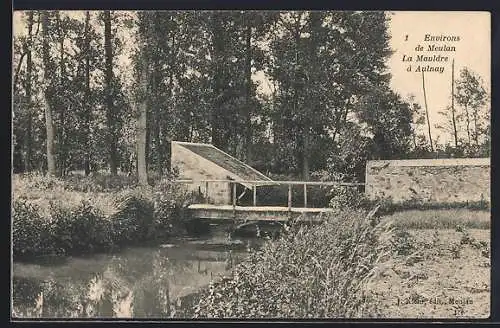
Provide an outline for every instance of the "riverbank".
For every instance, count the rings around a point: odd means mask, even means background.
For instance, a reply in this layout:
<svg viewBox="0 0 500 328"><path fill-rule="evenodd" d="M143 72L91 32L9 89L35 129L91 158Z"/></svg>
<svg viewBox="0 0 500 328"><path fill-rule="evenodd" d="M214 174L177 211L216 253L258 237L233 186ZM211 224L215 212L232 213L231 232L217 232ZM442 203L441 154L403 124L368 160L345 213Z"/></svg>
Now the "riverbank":
<svg viewBox="0 0 500 328"><path fill-rule="evenodd" d="M109 255L90 255L86 257L71 257L65 262L52 266L22 263L14 273L17 277L15 297L19 298L16 309L19 316L51 317L56 314L66 317L97 317L230 318L262 318L266 317L295 318L319 317L434 318L474 318L485 317L489 315L490 249L488 211L455 210L409 211L367 218L366 212L346 210L321 225L296 227L274 240L269 240L252 252L244 251L244 257L236 252L242 245L220 248L220 240L192 240L181 245L175 243L149 248L135 248ZM442 225L437 228L430 228L434 220L461 223L452 228ZM38 305L38 298L43 300L43 306ZM218 246L212 252L210 245ZM484 228L467 228L476 225ZM221 280L220 273L227 277Z"/></svg>
<svg viewBox="0 0 500 328"><path fill-rule="evenodd" d="M264 248L234 269L232 278L212 285L196 294L183 298L185 316L208 318L261 318L272 317L305 318L309 317L322 318L484 318L489 317L490 305L490 213L486 211L475 211L463 209L408 211L382 216L379 221L391 225L392 229L380 230L380 223L372 228L376 233L367 236L359 227L371 225L370 220L362 221L346 214L345 218L359 223L350 228L341 224L336 230L328 224L315 230L299 234L291 240L281 239ZM361 257L357 256L357 249L365 249ZM366 258L373 260L367 266L364 262ZM352 285L359 288L352 291Z"/></svg>
<svg viewBox="0 0 500 328"><path fill-rule="evenodd" d="M91 187L83 189L84 185L79 183L89 179L84 177L78 181L65 180L34 175L14 175L12 199L13 254L15 261L39 256L56 255L73 255L113 250L124 245L130 246L145 241L164 240L170 236L182 233L183 227L182 223L183 209L188 195L176 185L171 184L166 181L158 183L154 188L150 187L145 188L126 183L105 187L97 182Z"/></svg>

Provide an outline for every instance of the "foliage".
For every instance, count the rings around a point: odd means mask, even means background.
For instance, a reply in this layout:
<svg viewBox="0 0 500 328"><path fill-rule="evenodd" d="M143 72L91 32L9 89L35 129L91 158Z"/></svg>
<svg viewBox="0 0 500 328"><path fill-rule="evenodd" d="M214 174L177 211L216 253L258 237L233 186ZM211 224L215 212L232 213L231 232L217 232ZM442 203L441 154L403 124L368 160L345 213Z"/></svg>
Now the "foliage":
<svg viewBox="0 0 500 328"><path fill-rule="evenodd" d="M367 199L364 193L360 191L359 186L342 185L341 183L350 182L346 174L341 173L334 171L319 171L312 174L321 181L337 182L338 184L331 186L325 186L322 188L326 189L326 194L329 199L329 207L330 207L340 212L346 209L358 209L368 207L372 204ZM351 181L356 183L356 180Z"/></svg>
<svg viewBox="0 0 500 328"><path fill-rule="evenodd" d="M249 258L236 266L230 279L211 285L208 291L205 291L195 311L198 318L269 318L274 317L289 318L339 318L360 317L373 315L376 305L369 296L369 292L363 288L371 278L377 267L391 251L390 241L393 232L387 222L378 222L361 211L345 211L344 213L328 216L321 225L296 228L276 241L267 243L262 249L251 254Z"/></svg>
<svg viewBox="0 0 500 328"><path fill-rule="evenodd" d="M88 203L84 201L78 207L73 209L56 206L51 207L51 219L53 228L53 237L56 248L62 253L77 254L105 250L110 248L114 242L112 238L112 228L110 220L104 216L102 212Z"/></svg>
<svg viewBox="0 0 500 328"><path fill-rule="evenodd" d="M133 173L136 165L136 141L137 99L143 99L147 114L146 162L150 170L160 174L169 169L170 140L211 142L240 159L268 163L266 169L294 173L321 170L338 161L342 172L357 176L373 144L383 142L363 134L364 122L392 148L387 151L393 156L400 151L406 131L403 118L394 126L395 113L404 107L386 91L371 97L378 89L384 90L390 77L385 71L385 60L390 53L387 29L388 16L382 12L312 12L218 11L108 12L82 12L75 16L59 10L48 15L49 53L47 77L42 79L40 51L41 39L38 30L39 11L22 13L26 30L14 39L14 60L18 71L14 88L14 165L16 171L45 170L45 133L41 82L49 86L48 100L54 111L56 162L62 176L73 170L84 170L86 174L108 168L111 161L122 172ZM356 118L351 115L365 111L366 117L373 108L359 109L367 95L383 104L374 119ZM145 88L139 83L138 69L147 57L149 63ZM28 50L34 56L29 71L25 63ZM263 144L268 146L268 159L260 151ZM123 60L126 52L132 53L129 60ZM267 83L272 93L263 92ZM138 98L137 90L144 94Z"/></svg>
<svg viewBox="0 0 500 328"><path fill-rule="evenodd" d="M65 181L57 178L29 175L22 177L16 176L14 180L14 197L12 206L13 242L14 256L18 258L58 254L77 254L108 250L118 247L146 241L160 240L183 231L183 208L187 203L187 194L179 190L168 191L160 186L154 198L152 190L138 188L115 190L113 194L87 193L75 192L72 185L66 189ZM100 185L96 183L90 183L94 190ZM55 192L59 196L51 197Z"/></svg>
<svg viewBox="0 0 500 328"><path fill-rule="evenodd" d="M491 109L488 106L488 94L481 77L467 67L463 67L460 71L460 76L455 82L456 87L453 91L453 95L455 102L454 109L450 106L439 112L446 120L445 124L436 127L446 132L451 133L455 143L454 147L459 156L478 157L486 157L490 156L490 113Z"/></svg>
<svg viewBox="0 0 500 328"><path fill-rule="evenodd" d="M50 221L40 216L37 207L22 199L13 201L12 216L12 235L13 253L14 257L38 255L46 255L57 251L54 246L53 239L50 237L53 237L52 226Z"/></svg>
<svg viewBox="0 0 500 328"><path fill-rule="evenodd" d="M191 196L182 185L174 183L167 179L163 179L155 188L154 193L154 198L155 210L154 214L155 220L155 225L158 227L159 231L168 231L174 235L178 235L182 232L184 232L184 223L187 216L185 209L189 204L192 201Z"/></svg>

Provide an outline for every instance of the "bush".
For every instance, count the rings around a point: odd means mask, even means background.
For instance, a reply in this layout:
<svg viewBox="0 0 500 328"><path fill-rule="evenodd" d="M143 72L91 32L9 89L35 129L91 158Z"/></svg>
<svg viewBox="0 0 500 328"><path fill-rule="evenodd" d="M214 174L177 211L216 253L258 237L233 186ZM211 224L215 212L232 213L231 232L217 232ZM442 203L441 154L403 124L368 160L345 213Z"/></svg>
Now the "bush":
<svg viewBox="0 0 500 328"><path fill-rule="evenodd" d="M13 202L12 219L12 230L13 256L15 257L52 254L58 250L54 245L53 234L53 226L49 220L40 216L38 208L22 199L18 199Z"/></svg>
<svg viewBox="0 0 500 328"><path fill-rule="evenodd" d="M51 208L51 214L54 226L54 232L55 246L62 252L74 254L108 249L113 244L111 224L102 212L92 206L84 200L77 208L73 209L66 208L59 206L55 206Z"/></svg>
<svg viewBox="0 0 500 328"><path fill-rule="evenodd" d="M64 189L62 180L34 175L14 176L13 225L13 238L14 256L18 258L46 255L76 254L87 252L108 250L114 247L166 237L183 232L183 209L189 200L188 194L179 185L175 185L165 180L156 187L154 194L150 187L118 190L112 194L94 193L85 194ZM90 177L80 177L78 181L89 181ZM91 185L94 191L102 187ZM115 187L119 184L108 184L107 187Z"/></svg>
<svg viewBox="0 0 500 328"><path fill-rule="evenodd" d="M319 171L312 174L321 181L327 181L339 183L338 185L328 186L328 192L327 194L330 199L329 203L329 207L341 211L350 208L354 209L359 208L368 208L371 204L367 199L365 195L358 186L352 186L340 185L340 183L353 182L357 181L349 181L347 175L337 172L333 172Z"/></svg>
<svg viewBox="0 0 500 328"><path fill-rule="evenodd" d="M177 235L184 233L185 231L184 223L187 221L185 209L188 206L192 199L190 193L180 184L172 183L170 179L161 179L156 185L154 191L154 208L155 226L157 227L157 231L169 232L170 234Z"/></svg>
<svg viewBox="0 0 500 328"><path fill-rule="evenodd" d="M123 194L118 196L115 201L116 211L110 218L112 222L114 239L120 244L141 241L148 239L153 235L154 229L154 209L152 201L146 196L136 191L128 191Z"/></svg>
<svg viewBox="0 0 500 328"><path fill-rule="evenodd" d="M210 288L204 292L195 310L195 317L222 318L236 317L241 318L268 318L272 317L305 318L365 317L373 314L376 306L374 300L364 288L369 281L374 277L378 264L387 258L391 251L392 228L385 222L377 222L363 212L350 210L341 214L332 214L321 224L314 226L304 226L293 228L275 241L266 243L261 250L251 253L249 257L234 268L232 277L217 284L211 284Z"/></svg>

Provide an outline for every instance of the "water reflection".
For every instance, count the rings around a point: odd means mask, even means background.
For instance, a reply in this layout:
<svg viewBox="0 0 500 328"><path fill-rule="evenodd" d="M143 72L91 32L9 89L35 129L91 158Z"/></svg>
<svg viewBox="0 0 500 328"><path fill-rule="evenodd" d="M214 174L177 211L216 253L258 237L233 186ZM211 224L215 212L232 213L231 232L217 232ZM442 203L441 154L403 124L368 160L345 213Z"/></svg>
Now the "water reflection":
<svg viewBox="0 0 500 328"><path fill-rule="evenodd" d="M15 263L13 269L13 318L35 318L48 317L55 318L116 317L120 318L139 317L182 317L182 306L179 302L180 298L193 293L208 285L210 281L228 273L231 267L246 255L244 243L234 243L230 246L213 243L202 243L198 241L179 243L162 247L129 248L115 255L100 254L85 258L68 258L58 263L44 261L37 263Z"/></svg>

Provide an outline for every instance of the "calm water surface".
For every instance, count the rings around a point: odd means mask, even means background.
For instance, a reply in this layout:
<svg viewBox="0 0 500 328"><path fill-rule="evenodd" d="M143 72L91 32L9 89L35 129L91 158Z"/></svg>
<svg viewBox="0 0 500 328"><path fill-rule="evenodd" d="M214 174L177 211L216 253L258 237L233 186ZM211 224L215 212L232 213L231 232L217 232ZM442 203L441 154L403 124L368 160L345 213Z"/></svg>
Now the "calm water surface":
<svg viewBox="0 0 500 328"><path fill-rule="evenodd" d="M115 254L100 254L84 257L73 257L39 260L29 263L13 263L13 293L12 316L18 318L32 318L49 317L53 318L86 317L187 317L181 309L192 306L181 304L186 297L209 285L210 282L230 273L231 267L246 256L249 248L257 248L263 241L255 239L234 239L229 241L213 237L203 239L189 240L180 240L154 247L135 247L127 248Z"/></svg>

